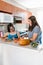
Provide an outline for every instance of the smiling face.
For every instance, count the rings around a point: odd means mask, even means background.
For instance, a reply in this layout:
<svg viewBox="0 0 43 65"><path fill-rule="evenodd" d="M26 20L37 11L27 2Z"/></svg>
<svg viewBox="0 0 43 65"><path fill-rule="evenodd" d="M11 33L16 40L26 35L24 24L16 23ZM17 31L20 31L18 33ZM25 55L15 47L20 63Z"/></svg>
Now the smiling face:
<svg viewBox="0 0 43 65"><path fill-rule="evenodd" d="M14 27L11 26L10 28L10 32L14 32Z"/></svg>
<svg viewBox="0 0 43 65"><path fill-rule="evenodd" d="M28 21L29 26L32 26L32 22L29 18Z"/></svg>

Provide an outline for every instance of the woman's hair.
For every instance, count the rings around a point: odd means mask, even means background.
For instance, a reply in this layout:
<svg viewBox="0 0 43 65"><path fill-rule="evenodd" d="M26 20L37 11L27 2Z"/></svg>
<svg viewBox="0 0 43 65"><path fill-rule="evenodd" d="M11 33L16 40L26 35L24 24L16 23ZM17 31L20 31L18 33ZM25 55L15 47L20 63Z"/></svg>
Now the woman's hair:
<svg viewBox="0 0 43 65"><path fill-rule="evenodd" d="M10 27L13 27L14 29L15 31L15 29L12 23L9 23L7 27L8 32L10 32Z"/></svg>
<svg viewBox="0 0 43 65"><path fill-rule="evenodd" d="M35 16L30 16L32 17L27 18L31 20L32 24L32 26L29 26L29 31L32 31L36 25L40 27L39 24L38 24Z"/></svg>

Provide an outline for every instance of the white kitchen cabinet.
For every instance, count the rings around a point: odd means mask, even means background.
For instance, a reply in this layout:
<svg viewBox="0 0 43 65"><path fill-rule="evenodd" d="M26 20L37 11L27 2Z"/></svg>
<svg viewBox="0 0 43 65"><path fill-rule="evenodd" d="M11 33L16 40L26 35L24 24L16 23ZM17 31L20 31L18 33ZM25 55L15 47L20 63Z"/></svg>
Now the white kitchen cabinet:
<svg viewBox="0 0 43 65"><path fill-rule="evenodd" d="M3 13L0 12L0 23L13 23L13 16L11 14Z"/></svg>
<svg viewBox="0 0 43 65"><path fill-rule="evenodd" d="M3 48L1 48L2 54L1 54L3 58L2 57L3 60L2 61L3 65L43 65L43 50L39 52L39 51L34 50L27 48L19 47L6 44L2 44L1 42L0 46Z"/></svg>

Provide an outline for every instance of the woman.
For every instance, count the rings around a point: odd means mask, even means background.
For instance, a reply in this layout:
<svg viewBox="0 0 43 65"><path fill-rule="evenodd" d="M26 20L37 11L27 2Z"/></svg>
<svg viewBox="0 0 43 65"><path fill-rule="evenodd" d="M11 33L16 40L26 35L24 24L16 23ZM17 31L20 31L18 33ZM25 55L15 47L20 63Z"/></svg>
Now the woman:
<svg viewBox="0 0 43 65"><path fill-rule="evenodd" d="M37 22L36 18L34 17L36 16L32 16L28 18L29 30L28 35L29 39L33 42L41 43L41 29L38 23Z"/></svg>
<svg viewBox="0 0 43 65"><path fill-rule="evenodd" d="M8 32L4 35L5 38L8 37L8 39L12 40L13 39L19 38L19 33L15 31L15 29L12 23L9 23L7 27Z"/></svg>

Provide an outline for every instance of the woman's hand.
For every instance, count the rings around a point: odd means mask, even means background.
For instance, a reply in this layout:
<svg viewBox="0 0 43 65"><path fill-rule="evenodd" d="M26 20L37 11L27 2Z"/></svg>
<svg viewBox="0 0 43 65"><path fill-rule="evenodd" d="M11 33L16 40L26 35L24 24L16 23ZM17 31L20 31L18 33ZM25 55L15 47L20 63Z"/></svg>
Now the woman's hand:
<svg viewBox="0 0 43 65"><path fill-rule="evenodd" d="M20 34L21 33L17 32L18 38L20 38Z"/></svg>
<svg viewBox="0 0 43 65"><path fill-rule="evenodd" d="M32 38L30 38L31 41L35 41L38 35L37 33L34 33Z"/></svg>

